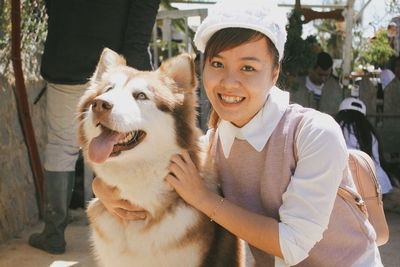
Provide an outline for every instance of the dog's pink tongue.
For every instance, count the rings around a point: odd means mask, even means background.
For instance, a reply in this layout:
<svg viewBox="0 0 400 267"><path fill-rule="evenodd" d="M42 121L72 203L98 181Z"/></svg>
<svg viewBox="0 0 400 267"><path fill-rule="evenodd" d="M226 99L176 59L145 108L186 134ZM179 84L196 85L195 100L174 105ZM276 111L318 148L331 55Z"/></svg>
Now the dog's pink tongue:
<svg viewBox="0 0 400 267"><path fill-rule="evenodd" d="M119 139L123 138L125 134L109 130L104 130L100 135L96 137L90 142L88 152L89 160L96 163L103 163L110 155L113 149L113 146L117 143Z"/></svg>

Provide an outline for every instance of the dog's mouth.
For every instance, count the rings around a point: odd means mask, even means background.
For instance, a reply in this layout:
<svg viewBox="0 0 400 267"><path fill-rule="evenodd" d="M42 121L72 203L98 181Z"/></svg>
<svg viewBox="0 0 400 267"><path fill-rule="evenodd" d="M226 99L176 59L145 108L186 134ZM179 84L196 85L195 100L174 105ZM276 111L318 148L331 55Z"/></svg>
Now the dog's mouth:
<svg viewBox="0 0 400 267"><path fill-rule="evenodd" d="M90 141L88 152L89 158L92 162L102 163L110 157L114 157L119 155L123 151L132 149L142 142L146 136L146 132L142 130L138 130L129 132L118 132L110 129L99 123L97 126L101 128L101 134Z"/></svg>

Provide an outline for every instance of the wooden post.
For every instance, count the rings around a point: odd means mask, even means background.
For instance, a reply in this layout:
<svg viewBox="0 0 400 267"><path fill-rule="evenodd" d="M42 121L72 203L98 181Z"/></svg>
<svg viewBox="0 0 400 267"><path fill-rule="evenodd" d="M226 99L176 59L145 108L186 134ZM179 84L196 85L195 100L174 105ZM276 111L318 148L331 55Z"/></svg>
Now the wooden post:
<svg viewBox="0 0 400 267"><path fill-rule="evenodd" d="M22 68L21 51L21 5L20 0L12 0L11 13L12 32L11 49L13 67L15 78L15 90L14 90L19 118L28 152L31 167L36 189L38 204L39 214L42 215L43 207L43 172L35 138L35 135L31 120L28 101Z"/></svg>
<svg viewBox="0 0 400 267"><path fill-rule="evenodd" d="M352 32L354 20L354 9L353 11L354 4L354 0L348 0L347 4L347 8L345 10L345 39L343 53L343 62L342 83L344 86L348 86L350 81L351 66L352 54Z"/></svg>

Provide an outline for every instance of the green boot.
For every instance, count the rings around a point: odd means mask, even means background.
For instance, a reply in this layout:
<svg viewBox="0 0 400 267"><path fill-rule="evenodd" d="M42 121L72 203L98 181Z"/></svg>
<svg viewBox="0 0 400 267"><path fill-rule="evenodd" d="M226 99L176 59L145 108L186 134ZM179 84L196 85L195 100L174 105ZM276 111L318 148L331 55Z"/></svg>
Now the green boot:
<svg viewBox="0 0 400 267"><path fill-rule="evenodd" d="M52 254L60 254L64 253L66 244L64 236L64 231L68 222L68 209L70 204L73 188L74 186L75 172L61 172L45 171L44 180L44 218L45 226L43 232L32 234L29 239L29 244L34 247L48 252Z"/></svg>

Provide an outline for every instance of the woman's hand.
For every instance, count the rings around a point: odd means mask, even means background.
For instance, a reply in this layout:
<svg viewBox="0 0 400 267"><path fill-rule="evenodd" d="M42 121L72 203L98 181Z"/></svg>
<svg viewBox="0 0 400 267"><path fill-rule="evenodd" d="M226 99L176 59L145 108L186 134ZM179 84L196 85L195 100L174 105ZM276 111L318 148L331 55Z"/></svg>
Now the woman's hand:
<svg viewBox="0 0 400 267"><path fill-rule="evenodd" d="M146 218L147 213L142 207L134 205L127 200L121 199L119 190L115 187L110 186L105 183L99 178L96 177L93 181L92 188L94 193L99 199L108 211L122 221L127 220L141 220Z"/></svg>
<svg viewBox="0 0 400 267"><path fill-rule="evenodd" d="M256 247L270 254L283 258L279 241L279 227L276 219L255 213L249 210L239 206L228 200L222 200L221 196L215 193L206 187L188 153L186 152L181 155L176 155L171 158L171 163L167 168L171 173L164 178L186 202L194 207L208 216L214 221L235 235ZM268 235L268 239L264 238Z"/></svg>
<svg viewBox="0 0 400 267"><path fill-rule="evenodd" d="M167 168L170 172L165 178L165 179L177 192L186 202L195 207L204 200L211 191L206 187L203 181L200 177L197 169L190 157L189 153L185 151L182 155L175 155L171 157L170 164Z"/></svg>

